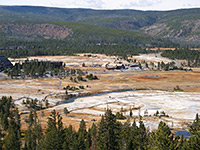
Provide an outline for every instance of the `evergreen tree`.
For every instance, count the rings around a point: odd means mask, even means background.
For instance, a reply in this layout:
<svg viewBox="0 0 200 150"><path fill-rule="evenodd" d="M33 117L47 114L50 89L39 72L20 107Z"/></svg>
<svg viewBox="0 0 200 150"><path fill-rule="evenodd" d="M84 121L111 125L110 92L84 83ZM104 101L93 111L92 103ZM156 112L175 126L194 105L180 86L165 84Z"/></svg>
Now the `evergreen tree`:
<svg viewBox="0 0 200 150"><path fill-rule="evenodd" d="M36 145L35 137L33 131L29 128L30 129L26 130L25 135L25 142L24 149L27 150L35 150L36 148L35 143Z"/></svg>
<svg viewBox="0 0 200 150"><path fill-rule="evenodd" d="M48 120L48 126L46 130L46 132L40 145L40 149L47 150L61 150L63 146L64 138L64 133L62 121L62 117L57 113L55 112L57 111L53 110L51 115L50 116Z"/></svg>
<svg viewBox="0 0 200 150"><path fill-rule="evenodd" d="M62 147L64 142L64 138L65 134L62 120L62 116L61 115L57 113L57 130L59 138L59 146L61 150Z"/></svg>
<svg viewBox="0 0 200 150"><path fill-rule="evenodd" d="M86 149L85 140L85 136L83 132L79 132L78 134L77 145L77 150L81 150Z"/></svg>
<svg viewBox="0 0 200 150"><path fill-rule="evenodd" d="M129 120L126 120L128 121L124 123L124 126L123 124L121 128L120 139L122 140L122 144L119 146L121 146L120 149L126 149L126 147L129 143L129 141L131 134L131 129Z"/></svg>
<svg viewBox="0 0 200 150"><path fill-rule="evenodd" d="M138 140L140 143L139 149L146 149L147 143L148 145L148 141L147 132L145 126L142 120L140 120L139 125L140 123L138 130Z"/></svg>
<svg viewBox="0 0 200 150"><path fill-rule="evenodd" d="M47 108L49 107L49 103L47 99L45 102L46 109Z"/></svg>
<svg viewBox="0 0 200 150"><path fill-rule="evenodd" d="M69 127L65 129L65 137L63 145L63 150L67 150L72 149L74 140L77 140L72 138L74 138L74 136L75 132L73 131L72 126L71 124Z"/></svg>
<svg viewBox="0 0 200 150"><path fill-rule="evenodd" d="M67 115L69 112L67 108L65 106L64 110L64 114Z"/></svg>
<svg viewBox="0 0 200 150"><path fill-rule="evenodd" d="M89 127L88 132L86 136L86 138L85 145L87 150L89 150L91 148L92 144L91 130L91 127L90 129Z"/></svg>
<svg viewBox="0 0 200 150"><path fill-rule="evenodd" d="M188 147L191 149L196 149L194 150L199 149L200 149L200 119L198 114L196 114L196 116L195 120L194 120L192 125L190 126L190 130L191 136L188 142Z"/></svg>
<svg viewBox="0 0 200 150"><path fill-rule="evenodd" d="M130 113L129 114L131 118L133 114L132 112L132 109L130 107Z"/></svg>
<svg viewBox="0 0 200 150"><path fill-rule="evenodd" d="M38 128L39 126L36 121L36 111L34 111L34 116L32 112L32 110L29 114L29 125L27 131L25 133L25 144L24 149L27 150L36 150L37 148L37 146L41 137L38 137L38 135L40 135L42 131L39 131Z"/></svg>
<svg viewBox="0 0 200 150"><path fill-rule="evenodd" d="M4 143L6 150L20 150L20 139L18 137L18 132L16 124L15 124L13 119L12 118L9 124L8 133L8 134L5 138Z"/></svg>
<svg viewBox="0 0 200 150"><path fill-rule="evenodd" d="M138 134L138 128L136 124L135 119L131 127L130 134L129 132L130 135L127 140L126 150L139 149L139 146L140 142L138 140L138 136L137 138Z"/></svg>
<svg viewBox="0 0 200 150"><path fill-rule="evenodd" d="M198 114L196 114L196 117L194 121L193 122L193 123L190 127L190 133L193 135L195 135L199 132L200 128L200 119Z"/></svg>
<svg viewBox="0 0 200 150"><path fill-rule="evenodd" d="M1 121L2 126L4 130L7 130L9 126L8 120L8 116L6 114L2 114Z"/></svg>
<svg viewBox="0 0 200 150"><path fill-rule="evenodd" d="M86 145L85 141L86 137L87 134L85 121L82 119L80 123L80 126L78 132L78 142L77 140L78 144L78 148L79 150L86 149Z"/></svg>
<svg viewBox="0 0 200 150"><path fill-rule="evenodd" d="M0 129L0 150L2 150L3 142L2 140L3 136L1 128Z"/></svg>
<svg viewBox="0 0 200 150"><path fill-rule="evenodd" d="M18 139L20 142L21 134L21 129L20 131L21 125L21 121L19 113L18 108L15 109L15 112L14 116L15 114L15 118L16 130Z"/></svg>
<svg viewBox="0 0 200 150"><path fill-rule="evenodd" d="M97 149L102 150L102 149L111 150L116 150L120 149L120 144L119 133L120 131L119 124L117 123L115 115L113 115L111 110L109 109L107 109L104 117L103 115L99 125L97 141L98 141L98 144Z"/></svg>
<svg viewBox="0 0 200 150"><path fill-rule="evenodd" d="M36 140L36 145L35 143L36 147L36 150L38 149L38 147L40 144L42 137L43 133L42 135L42 128L40 124L38 123L37 123L34 128L33 130Z"/></svg>
<svg viewBox="0 0 200 150"><path fill-rule="evenodd" d="M97 148L97 138L96 140L97 134L97 127L93 122L93 124L90 131L91 137L91 142L92 140L91 146L91 150L96 150Z"/></svg>
<svg viewBox="0 0 200 150"><path fill-rule="evenodd" d="M154 132L152 132L151 137L152 137L151 139L151 143L152 145L150 146L156 149L164 150L169 149L177 149L178 147L179 137L175 137L175 139L171 132L169 128L166 124L167 123L165 123L161 121L159 124L158 128L159 129Z"/></svg>
<svg viewBox="0 0 200 150"><path fill-rule="evenodd" d="M179 142L178 149L179 150L189 150L190 149L189 146L188 141L186 141L186 140L183 136L182 134Z"/></svg>
<svg viewBox="0 0 200 150"><path fill-rule="evenodd" d="M31 110L30 112L29 115L28 124L29 122L29 127L27 128L31 128L34 122L33 114Z"/></svg>

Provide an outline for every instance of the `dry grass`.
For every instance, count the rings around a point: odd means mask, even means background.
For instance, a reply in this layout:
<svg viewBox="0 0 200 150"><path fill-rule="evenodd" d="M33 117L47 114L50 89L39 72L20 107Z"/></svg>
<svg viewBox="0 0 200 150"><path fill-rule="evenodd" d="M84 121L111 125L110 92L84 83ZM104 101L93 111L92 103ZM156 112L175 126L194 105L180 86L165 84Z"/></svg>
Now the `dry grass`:
<svg viewBox="0 0 200 150"><path fill-rule="evenodd" d="M57 113L58 111L61 115L63 119L63 123L64 127L69 127L67 126L72 125L75 130L77 131L79 128L80 122L83 118L86 123L86 128L87 128L91 127L93 123L98 123L98 121L99 121L101 117L99 116L94 116L86 114L73 113L67 114L69 115L64 115L63 112L58 110ZM37 112L37 117L38 115L39 122L43 128L44 130L47 126L48 118L50 116L51 112L47 111L42 111L44 112L44 116L41 116L41 112L39 112L41 111ZM22 114L21 117L21 124L22 124L21 128L22 130L26 130L28 127L28 122L27 124L24 120L24 118L28 118L28 114ZM95 121L93 121L91 120L95 119Z"/></svg>
<svg viewBox="0 0 200 150"><path fill-rule="evenodd" d="M177 85L186 92L200 92L200 69L192 69L196 72L151 72L153 71L145 72L120 72L106 71L106 74L97 74L99 80L75 83L70 81L69 77L61 79L63 88L68 85L72 86L76 86L83 85L84 87L89 86L83 90L79 91L79 92L92 94L111 91L116 91L128 89L151 89L172 91ZM10 95L15 94L21 98L24 94L29 95L34 95L44 97L49 94L58 94L66 92L58 86L59 80L60 79L49 78L45 79L6 80L0 80L0 94L3 95L3 94ZM88 57L81 54L77 56L57 56L37 57L29 58L32 59L39 58L44 60L49 59L56 61L57 60L62 60L66 63L73 63L77 61L80 64L87 61L89 65L90 64L106 63L110 62L112 63L118 58L114 57L110 57L103 55L95 55L92 57ZM71 124L76 131L79 127L80 121L83 118L86 122L87 127L90 127L93 123L97 123L101 117L99 116L90 115L83 113L71 113L66 116L62 111L58 111L60 112L63 118L64 126L67 126ZM51 114L50 111L44 110L44 116L41 116L40 110L38 113L38 117L42 126L46 128L47 124L48 116ZM92 71L103 71L104 68L78 67L83 70ZM28 117L28 114L24 114L21 116L22 120L22 129L26 129L27 125L24 120L24 118ZM153 121L152 118L146 118L146 120ZM159 78L151 78L155 76ZM96 110L98 108L90 108ZM92 121L94 119L97 121Z"/></svg>
<svg viewBox="0 0 200 150"><path fill-rule="evenodd" d="M156 50L154 51L159 50L175 50L175 48L149 48L146 50ZM200 48L191 48L191 50L198 50L199 52Z"/></svg>
<svg viewBox="0 0 200 150"><path fill-rule="evenodd" d="M163 90L171 90L178 85L182 90L189 92L200 92L200 73L194 72L159 72L137 73L126 73L123 72L119 73L115 73L99 75L100 80L75 83L70 82L68 78L62 80L62 85L64 86L69 84L74 86L81 84L85 86L89 85L90 88L85 89L84 92L95 93L124 89L125 87L130 88L147 88ZM57 84L59 80L53 79L38 79L40 80L33 79L32 82L23 82L20 80L4 80L3 83L9 83L12 85L4 88L0 88L0 92L10 92L10 89L14 89L15 84L18 85L22 85L19 89L12 92L20 93L22 94L27 92L31 94L35 92L38 93L38 90L33 89L29 88L23 88L23 85L32 85L32 86L39 85L40 89L44 89L42 91L46 88L49 89L54 88L52 89L58 90ZM66 116L60 110L61 116L62 114L64 126L72 125L76 131L78 130L81 119L84 119L86 122L87 128L90 127L94 123L98 123L101 117L99 116L90 115L82 113L71 113ZM45 116L41 117L41 112L38 112L38 117L40 120L41 125L45 128L47 125L47 121L49 114L50 116L50 111L44 111L44 115ZM27 125L22 118L22 129L26 129ZM161 78L149 78L146 76L158 76ZM24 118L28 114L24 114L20 117ZM151 117L146 120L152 121ZM47 89L46 94L50 93ZM93 118L97 121L92 121ZM96 108L91 108L94 109Z"/></svg>
<svg viewBox="0 0 200 150"><path fill-rule="evenodd" d="M89 88L85 88L82 92L94 93L98 93L104 91L113 91L126 89L137 88L135 89L143 88L147 88L163 90L173 90L174 87L178 85L185 91L191 91L200 92L200 72L150 72L142 73L138 72L130 73L123 72L117 73L108 72L108 74L97 75L100 80L91 81L75 83L70 81L69 78L62 78L62 86L64 87L68 85L73 86L77 86L82 85L86 87L88 84ZM51 78L47 79L38 79L16 80L0 80L0 93L8 93L12 94L14 93L23 95L24 94L48 95L48 94L64 92L64 90L59 88L58 84L59 80ZM149 78L149 76L157 76L160 78Z"/></svg>

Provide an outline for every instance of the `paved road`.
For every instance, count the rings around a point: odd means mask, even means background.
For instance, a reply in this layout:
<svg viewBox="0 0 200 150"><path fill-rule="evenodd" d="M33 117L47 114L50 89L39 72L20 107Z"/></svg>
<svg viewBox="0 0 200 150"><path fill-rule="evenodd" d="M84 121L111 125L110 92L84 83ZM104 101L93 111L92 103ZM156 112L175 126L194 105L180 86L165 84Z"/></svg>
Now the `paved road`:
<svg viewBox="0 0 200 150"><path fill-rule="evenodd" d="M176 60L171 60L174 61L176 66L179 67L181 67L181 63L180 62ZM161 54L163 53L156 53L158 54L154 54L159 58L165 58L167 57L162 57ZM169 59L169 58L168 57L168 59Z"/></svg>

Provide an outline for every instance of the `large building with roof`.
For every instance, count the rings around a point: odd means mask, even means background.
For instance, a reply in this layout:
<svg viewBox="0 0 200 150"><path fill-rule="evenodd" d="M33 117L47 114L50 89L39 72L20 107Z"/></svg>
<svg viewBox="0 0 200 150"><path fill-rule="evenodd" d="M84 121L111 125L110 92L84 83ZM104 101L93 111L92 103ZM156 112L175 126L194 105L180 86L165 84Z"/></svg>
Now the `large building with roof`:
<svg viewBox="0 0 200 150"><path fill-rule="evenodd" d="M8 68L9 68L13 67L12 63L5 57L4 56L0 56L0 71L2 71Z"/></svg>

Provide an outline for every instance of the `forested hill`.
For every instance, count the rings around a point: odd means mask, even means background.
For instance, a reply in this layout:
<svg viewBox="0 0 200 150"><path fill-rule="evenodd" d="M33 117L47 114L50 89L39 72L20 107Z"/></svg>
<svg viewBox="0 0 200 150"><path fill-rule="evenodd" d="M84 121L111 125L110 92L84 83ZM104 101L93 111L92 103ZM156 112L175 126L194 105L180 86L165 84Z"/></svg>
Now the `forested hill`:
<svg viewBox="0 0 200 150"><path fill-rule="evenodd" d="M71 55L77 53L91 52L92 53L100 53L116 55L136 54L146 52L144 49L147 47L178 47L179 45L172 42L168 40L163 38L154 37L139 32L116 29L91 25L81 24L72 22L48 21L0 21L0 54L9 57L18 57L38 55Z"/></svg>
<svg viewBox="0 0 200 150"><path fill-rule="evenodd" d="M174 40L177 42L186 43L194 45L200 45L200 9L197 8L193 9L185 9L169 11L149 11L127 10L103 10L81 9L53 8L45 7L20 6L0 6L0 20L18 20L41 21L56 21L73 22L77 22L86 24L90 24L112 28L127 30L132 30L140 32L146 33L153 36L160 36Z"/></svg>

